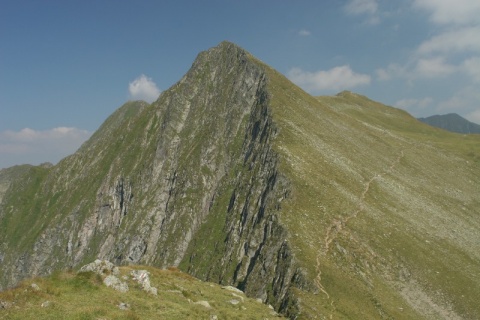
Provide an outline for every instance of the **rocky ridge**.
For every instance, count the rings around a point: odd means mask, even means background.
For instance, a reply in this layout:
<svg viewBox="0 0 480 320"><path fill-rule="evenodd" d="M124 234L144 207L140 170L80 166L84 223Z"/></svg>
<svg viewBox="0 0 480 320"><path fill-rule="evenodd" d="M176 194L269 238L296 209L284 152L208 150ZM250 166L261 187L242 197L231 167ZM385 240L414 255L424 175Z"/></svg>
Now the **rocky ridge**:
<svg viewBox="0 0 480 320"><path fill-rule="evenodd" d="M57 269L75 267L97 258L113 261L117 264L138 263L167 267L179 265L190 273L203 279L239 287L247 293L272 304L280 311L290 306L289 289L293 282L302 283L302 272L295 265L286 240L286 233L275 214L288 194L288 181L277 169L277 157L270 144L277 132L269 113L268 102L267 78L262 66L253 62L249 54L231 43L222 43L217 47L200 54L187 74L175 85L150 106L140 102L130 102L110 117L94 136L82 146L77 153L63 160L51 170L46 170L38 177L32 176L32 199L2 209L4 213L1 253L5 256L1 273L2 287L10 287L25 277L48 274ZM30 232L34 237L25 236L10 237L21 232L21 224L13 231L11 226L20 214L33 225ZM15 185L10 191L12 196L21 188Z"/></svg>

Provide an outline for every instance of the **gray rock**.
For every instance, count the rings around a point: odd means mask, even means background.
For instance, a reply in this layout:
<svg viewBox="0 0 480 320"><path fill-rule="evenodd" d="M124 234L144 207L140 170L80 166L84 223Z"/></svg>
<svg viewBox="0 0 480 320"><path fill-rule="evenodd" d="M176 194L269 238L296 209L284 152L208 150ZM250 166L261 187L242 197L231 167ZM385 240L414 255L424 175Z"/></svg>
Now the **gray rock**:
<svg viewBox="0 0 480 320"><path fill-rule="evenodd" d="M6 301L0 300L0 309L6 309L10 308L12 304L10 302Z"/></svg>
<svg viewBox="0 0 480 320"><path fill-rule="evenodd" d="M142 289L148 293L155 295L157 295L157 288L151 286L150 282L149 273L148 271L144 270L132 270L131 273L132 278L141 285Z"/></svg>
<svg viewBox="0 0 480 320"><path fill-rule="evenodd" d="M110 275L118 276L119 274L119 269L112 263L106 260L102 260L98 259L93 262L86 265L80 268L79 272L93 272L102 276Z"/></svg>
<svg viewBox="0 0 480 320"><path fill-rule="evenodd" d="M32 282L31 287L34 291L40 291L40 288L37 284L33 283Z"/></svg>
<svg viewBox="0 0 480 320"><path fill-rule="evenodd" d="M42 308L45 308L50 306L51 304L51 302L47 300L48 301L43 302L41 305Z"/></svg>
<svg viewBox="0 0 480 320"><path fill-rule="evenodd" d="M231 295L239 299L243 302L244 302L244 297L235 293L232 292L231 294L233 294Z"/></svg>
<svg viewBox="0 0 480 320"><path fill-rule="evenodd" d="M130 309L130 305L127 303L123 303L123 302L118 305L119 309L124 310L126 310Z"/></svg>
<svg viewBox="0 0 480 320"><path fill-rule="evenodd" d="M232 286L222 286L222 289L226 289L226 290L239 293L244 294L244 292L239 289Z"/></svg>
<svg viewBox="0 0 480 320"><path fill-rule="evenodd" d="M108 276L104 278L103 282L107 287L111 287L116 290L122 292L126 292L130 289L129 288L127 283L120 280L120 279L113 275L108 275Z"/></svg>
<svg viewBox="0 0 480 320"><path fill-rule="evenodd" d="M196 304L204 306L204 307L210 309L208 308L212 308L211 307L208 301L206 301L202 300L202 301L193 302Z"/></svg>

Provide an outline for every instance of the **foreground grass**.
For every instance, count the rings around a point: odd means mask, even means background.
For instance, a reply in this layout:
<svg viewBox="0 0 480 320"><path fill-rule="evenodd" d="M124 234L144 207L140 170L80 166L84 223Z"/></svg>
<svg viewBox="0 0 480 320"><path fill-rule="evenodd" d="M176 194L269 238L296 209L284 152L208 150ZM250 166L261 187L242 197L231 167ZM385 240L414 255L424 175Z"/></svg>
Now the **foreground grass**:
<svg viewBox="0 0 480 320"><path fill-rule="evenodd" d="M120 267L121 274L128 277L129 291L124 293L117 291L104 285L100 276L91 272L77 274L72 272L57 273L47 278L36 278L25 281L15 288L4 292L0 292L0 319L133 319L260 319L279 318L268 306L253 299L248 298L241 293L224 289L219 285L200 281L175 269L164 270L148 267ZM128 276L133 269L144 269L150 272L151 285L158 289L157 296L145 292ZM123 310L120 306L127 307ZM206 307L205 301L209 303Z"/></svg>

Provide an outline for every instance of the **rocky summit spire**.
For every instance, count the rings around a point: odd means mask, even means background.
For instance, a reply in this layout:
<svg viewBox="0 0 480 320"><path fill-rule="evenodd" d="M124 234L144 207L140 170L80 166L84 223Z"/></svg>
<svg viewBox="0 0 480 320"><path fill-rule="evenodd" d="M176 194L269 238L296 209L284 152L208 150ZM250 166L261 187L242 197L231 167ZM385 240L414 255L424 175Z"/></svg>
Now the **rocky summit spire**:
<svg viewBox="0 0 480 320"><path fill-rule="evenodd" d="M135 263L162 266L179 266L198 277L239 287L246 292L278 306L287 304L287 291L295 273L288 246L285 242L286 234L275 214L288 191L288 181L278 172L277 154L271 149L276 130L270 115L266 73L261 65L255 62L246 51L229 42L223 42L216 47L201 53L185 76L150 106L132 103L124 106L104 124L98 132L75 154L65 159L54 168L37 173L36 184L30 187L32 193L28 204L19 203L6 214L4 225L16 232L2 234L5 256L3 263L2 282L4 286L12 285L22 278L37 274L45 274L55 269L80 266L96 258L109 260L119 264ZM16 225L15 216L25 216L28 224Z"/></svg>

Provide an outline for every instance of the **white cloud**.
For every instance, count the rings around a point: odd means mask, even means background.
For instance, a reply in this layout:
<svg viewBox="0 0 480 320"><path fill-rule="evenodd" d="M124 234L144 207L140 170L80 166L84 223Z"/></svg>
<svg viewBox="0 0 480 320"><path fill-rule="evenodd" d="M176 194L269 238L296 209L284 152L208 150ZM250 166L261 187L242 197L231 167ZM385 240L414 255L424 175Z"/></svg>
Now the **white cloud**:
<svg viewBox="0 0 480 320"><path fill-rule="evenodd" d="M453 73L459 71L470 77L475 82L480 82L480 0L414 0L414 7L424 10L428 13L432 23L443 26L438 33L420 44L414 54L414 59L417 59L416 68L415 72L420 75L432 78L439 76L443 77ZM465 99L457 95L450 100L445 102L443 106L449 106L454 107L464 103ZM446 63L447 59L456 64L454 65ZM434 55L441 55L442 57L431 58Z"/></svg>
<svg viewBox="0 0 480 320"><path fill-rule="evenodd" d="M44 162L51 162L56 163L62 158L75 152L80 146L85 141L92 135L90 131L69 127L58 127L51 129L42 131L25 128L19 131L14 131L8 130L0 133L0 168L24 163L37 164Z"/></svg>
<svg viewBox="0 0 480 320"><path fill-rule="evenodd" d="M349 14L353 15L370 14L374 14L376 13L378 9L378 5L376 0L351 0L344 6L344 10Z"/></svg>
<svg viewBox="0 0 480 320"><path fill-rule="evenodd" d="M408 110L415 109L419 109L417 108L423 109L431 105L433 101L434 100L430 97L424 97L426 98L418 99L404 99L397 101L394 105L400 108Z"/></svg>
<svg viewBox="0 0 480 320"><path fill-rule="evenodd" d="M446 62L444 57L433 57L431 58L418 58L413 64L413 66L409 65L403 66L394 63L389 65L385 68L377 69L376 73L378 81L385 81L390 80L393 78L403 78L411 82L417 79L434 79L443 78L461 69Z"/></svg>
<svg viewBox="0 0 480 320"><path fill-rule="evenodd" d="M387 68L381 68L376 70L377 79L381 81L386 81L391 79L394 78L406 77L407 73L405 67L403 67L398 64L392 63L387 66Z"/></svg>
<svg viewBox="0 0 480 320"><path fill-rule="evenodd" d="M379 23L380 19L378 15L378 5L377 0L350 0L344 7L345 12L350 15L366 15L367 17L366 23L371 25L375 25Z"/></svg>
<svg viewBox="0 0 480 320"><path fill-rule="evenodd" d="M391 64L387 67L375 70L378 80L383 81L395 78L405 78L412 84L414 79L426 78L431 79L444 78L458 72L462 72L478 82L480 78L480 19L480 0L413 0L413 7L425 11L436 26L437 33L420 43L412 52L407 62L403 65Z"/></svg>
<svg viewBox="0 0 480 320"><path fill-rule="evenodd" d="M298 34L298 35L303 36L307 36L311 35L311 32L309 30L303 29L299 31Z"/></svg>
<svg viewBox="0 0 480 320"><path fill-rule="evenodd" d="M414 0L414 7L425 10L429 13L431 21L437 24L454 24L459 25L478 24L480 15L480 1L476 0Z"/></svg>
<svg viewBox="0 0 480 320"><path fill-rule="evenodd" d="M463 63L462 68L464 72L470 75L475 82L480 83L480 57L471 57L473 58L466 59Z"/></svg>
<svg viewBox="0 0 480 320"><path fill-rule="evenodd" d="M477 85L472 85L463 88L456 92L448 99L439 103L437 106L437 110L440 112L447 112L468 113L473 111L471 110L480 107L480 92Z"/></svg>
<svg viewBox="0 0 480 320"><path fill-rule="evenodd" d="M142 74L133 81L129 83L129 92L132 98L146 101L150 103L156 100L160 94L160 90L152 79Z"/></svg>
<svg viewBox="0 0 480 320"><path fill-rule="evenodd" d="M477 109L465 116L468 120L473 122L477 124L480 124L480 109Z"/></svg>
<svg viewBox="0 0 480 320"><path fill-rule="evenodd" d="M436 57L434 58L420 59L417 61L415 69L412 75L413 78L435 78L444 77L451 74L456 71L456 67L452 65L446 63L444 57Z"/></svg>
<svg viewBox="0 0 480 320"><path fill-rule="evenodd" d="M476 26L472 27L465 27L444 32L422 43L418 48L418 52L421 54L425 54L439 52L449 53L474 51L475 52L480 52L480 26Z"/></svg>
<svg viewBox="0 0 480 320"><path fill-rule="evenodd" d="M430 22L430 35L419 41L417 46L411 48L409 56L402 62L390 63L385 67L376 70L376 80L381 81L396 79L405 79L411 88L417 85L421 86L428 81L430 86L434 85L436 80L442 80L438 83L442 85L451 80L451 85L438 90L446 90L439 95L447 97L442 99L435 97L435 104L432 98L416 99L403 99L396 102L398 107L415 111L422 110L422 113L438 114L454 112L464 115L469 115L472 121L480 119L480 92L478 88L480 81L480 0L411 0L413 8L425 12Z"/></svg>
<svg viewBox="0 0 480 320"><path fill-rule="evenodd" d="M370 84L371 78L369 75L356 73L347 65L335 67L327 71L308 72L298 68L292 68L287 74L289 79L301 87L308 91L337 90L342 90L358 86Z"/></svg>

